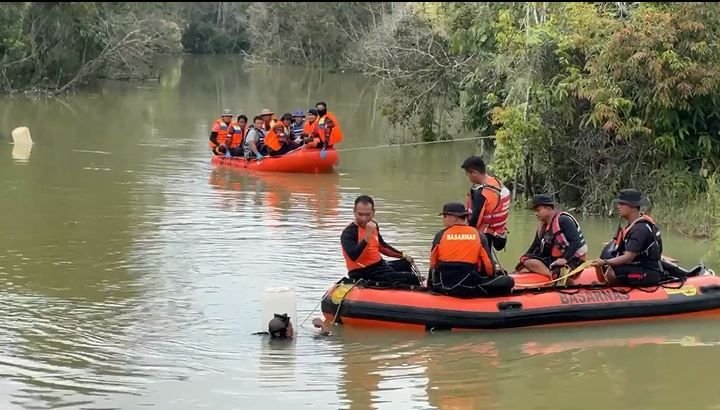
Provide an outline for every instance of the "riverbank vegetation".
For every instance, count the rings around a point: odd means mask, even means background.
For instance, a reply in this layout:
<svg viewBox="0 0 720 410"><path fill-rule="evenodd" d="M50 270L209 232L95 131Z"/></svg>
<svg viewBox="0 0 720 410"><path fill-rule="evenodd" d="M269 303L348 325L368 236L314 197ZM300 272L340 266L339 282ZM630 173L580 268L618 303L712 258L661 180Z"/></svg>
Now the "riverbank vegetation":
<svg viewBox="0 0 720 410"><path fill-rule="evenodd" d="M382 28L368 36L350 61L367 75L384 80L385 111L393 125L413 129L420 139L432 140L462 133L495 136L492 169L503 180L522 189L526 198L537 192L553 192L562 202L588 213L608 213L617 190L632 186L647 193L655 211L676 221L677 229L694 236L709 236L717 230L718 185L713 177L720 163L720 5L714 3L570 3L528 2L524 3L415 3L388 18Z"/></svg>
<svg viewBox="0 0 720 410"><path fill-rule="evenodd" d="M0 91L7 93L26 91L60 94L94 78L127 79L145 79L156 78L158 70L155 63L160 55L187 53L243 54L256 61L337 67L344 61L342 56L368 33L382 25L382 16L392 11L392 3L355 2L351 3L234 2L183 3L79 2L64 3L17 2L5 3L0 9Z"/></svg>
<svg viewBox="0 0 720 410"><path fill-rule="evenodd" d="M255 61L312 65L358 71L383 81L383 111L391 124L425 142L462 135L492 136L492 171L527 198L538 192L552 192L563 203L585 213L607 213L614 195L622 187L635 187L648 193L653 212L691 236L710 237L718 230L720 187L715 178L720 166L720 5L716 3L563 2L447 3L434 2L398 3L345 2L332 4L279 2L145 3L116 2L59 3L15 2L0 7L0 90L6 93L28 91L61 94L95 78L144 79L157 77L156 56L178 53L240 53Z"/></svg>

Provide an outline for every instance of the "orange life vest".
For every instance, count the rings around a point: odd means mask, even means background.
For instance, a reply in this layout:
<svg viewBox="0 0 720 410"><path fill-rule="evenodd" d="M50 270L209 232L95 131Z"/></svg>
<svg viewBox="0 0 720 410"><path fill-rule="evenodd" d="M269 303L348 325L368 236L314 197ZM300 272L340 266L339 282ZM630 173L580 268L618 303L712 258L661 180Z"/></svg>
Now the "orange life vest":
<svg viewBox="0 0 720 410"><path fill-rule="evenodd" d="M235 121L231 121L229 124L224 122L220 117L213 125L211 131L217 133L217 138L218 144L215 144L211 141L208 142L209 147L212 149L216 148L217 146L225 144L230 127L235 125Z"/></svg>
<svg viewBox="0 0 720 410"><path fill-rule="evenodd" d="M571 218L577 228L582 245L573 255L580 260L585 260L588 248L579 224L577 220L570 214L566 212L557 211L554 216L549 226L542 223L538 226L537 234L543 246L547 245L551 245L551 255L554 257L562 257L565 251L570 244L565 235L560 228L559 219L561 215L565 215Z"/></svg>
<svg viewBox="0 0 720 410"><path fill-rule="evenodd" d="M329 146L332 146L343 141L343 136L340 125L335 116L330 112L328 112L316 121L317 125L317 131L322 141L325 142L329 141Z"/></svg>
<svg viewBox="0 0 720 410"><path fill-rule="evenodd" d="M272 116L269 122L263 122L263 129L267 132L271 131L275 126L278 122L276 118L273 116Z"/></svg>
<svg viewBox="0 0 720 410"><path fill-rule="evenodd" d="M510 191L495 177L488 175L485 184L478 187L473 187L467 195L467 208L472 211L472 198L473 190L481 189L482 194L485 198L484 208L480 210L481 215L478 219L476 228L482 232L494 235L501 235L505 234L507 222L509 218L509 211L511 199Z"/></svg>
<svg viewBox="0 0 720 410"><path fill-rule="evenodd" d="M273 151L277 151L281 149L283 145L287 143L290 133L289 128L285 127L284 123L278 122L267 135L264 141L265 145Z"/></svg>
<svg viewBox="0 0 720 410"><path fill-rule="evenodd" d="M647 222L653 226L656 225L654 221L649 215L641 214L640 218L627 225L624 229L619 229L617 236L614 241L616 245L616 247L620 245L625 239L630 230L634 227L635 224L641 221Z"/></svg>
<svg viewBox="0 0 720 410"><path fill-rule="evenodd" d="M317 127L318 121L316 120L311 123L308 121L305 122L303 128L303 133L312 138L311 142L305 143L305 146L309 148L314 148L318 146L322 141L321 137L319 136Z"/></svg>
<svg viewBox="0 0 720 410"><path fill-rule="evenodd" d="M442 262L450 263L453 262L465 263L476 265L479 271L484 273L489 276L492 276L494 272L493 264L488 254L482 245L480 234L476 228L466 225L454 225L445 230L439 243L433 250L431 254L430 267L434 269Z"/></svg>
<svg viewBox="0 0 720 410"><path fill-rule="evenodd" d="M231 148L238 148L243 144L244 140L247 130L246 128L241 128L234 122L230 128L229 127L228 133L226 139L225 145Z"/></svg>
<svg viewBox="0 0 720 410"><path fill-rule="evenodd" d="M377 229L368 242L363 251L357 259L353 261L347 254L343 248L343 254L348 272L375 264L381 261L382 257L380 251L380 247L378 230ZM365 236L365 228L358 226L358 242Z"/></svg>

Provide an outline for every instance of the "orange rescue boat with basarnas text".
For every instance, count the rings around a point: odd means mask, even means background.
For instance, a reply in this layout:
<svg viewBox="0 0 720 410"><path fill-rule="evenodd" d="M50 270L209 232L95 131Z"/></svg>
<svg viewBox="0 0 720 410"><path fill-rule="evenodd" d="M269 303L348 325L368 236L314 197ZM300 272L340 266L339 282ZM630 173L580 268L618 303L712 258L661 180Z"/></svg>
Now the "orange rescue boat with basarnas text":
<svg viewBox="0 0 720 410"><path fill-rule="evenodd" d="M547 277L532 273L514 273L515 287L511 294L499 297L459 298L430 293L425 287L390 288L361 281L356 284L345 278L329 289L323 297L321 305L325 319L350 327L372 327L417 330L452 330L493 329L544 326L574 325L581 323L598 323L611 321L650 320L657 318L682 318L698 316L720 316L720 279L710 270L699 269L693 272L694 276L681 279L672 278L657 286L645 287L610 286L598 283L595 269L587 268L576 277L572 286L556 287L544 285Z"/></svg>
<svg viewBox="0 0 720 410"><path fill-rule="evenodd" d="M253 159L247 160L242 157L235 157L215 156L211 159L213 165L228 167L242 170L263 172L306 173L312 174L333 172L338 162L338 152L333 148L329 148L324 150L313 148L300 148L278 157L267 156L260 161Z"/></svg>

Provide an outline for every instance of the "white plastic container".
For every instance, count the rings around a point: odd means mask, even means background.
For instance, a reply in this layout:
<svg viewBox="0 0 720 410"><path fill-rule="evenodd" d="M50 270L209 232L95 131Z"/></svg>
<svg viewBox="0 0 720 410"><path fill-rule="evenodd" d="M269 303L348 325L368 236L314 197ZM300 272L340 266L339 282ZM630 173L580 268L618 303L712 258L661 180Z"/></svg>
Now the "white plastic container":
<svg viewBox="0 0 720 410"><path fill-rule="evenodd" d="M33 143L30 132L29 127L18 127L12 130L12 137L15 145L32 145Z"/></svg>
<svg viewBox="0 0 720 410"><path fill-rule="evenodd" d="M295 331L297 331L298 321L296 307L296 296L293 288L285 287L277 287L273 288L267 288L264 292L261 302L261 312L260 331L267 331L269 322L274 316L274 314L286 314L290 317L290 321Z"/></svg>

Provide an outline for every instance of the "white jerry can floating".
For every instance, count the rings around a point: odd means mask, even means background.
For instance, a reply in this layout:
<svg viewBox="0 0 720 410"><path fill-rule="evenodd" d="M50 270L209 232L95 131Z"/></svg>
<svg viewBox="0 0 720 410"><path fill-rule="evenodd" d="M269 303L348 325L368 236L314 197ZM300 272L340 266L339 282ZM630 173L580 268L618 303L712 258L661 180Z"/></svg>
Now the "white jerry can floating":
<svg viewBox="0 0 720 410"><path fill-rule="evenodd" d="M284 287L265 288L261 303L261 316L260 331L268 331L268 324L275 314L287 314L294 329L297 329L298 324L296 308L296 297L294 288Z"/></svg>
<svg viewBox="0 0 720 410"><path fill-rule="evenodd" d="M29 145L33 144L29 128L24 126L15 128L12 132L12 137L15 145Z"/></svg>

